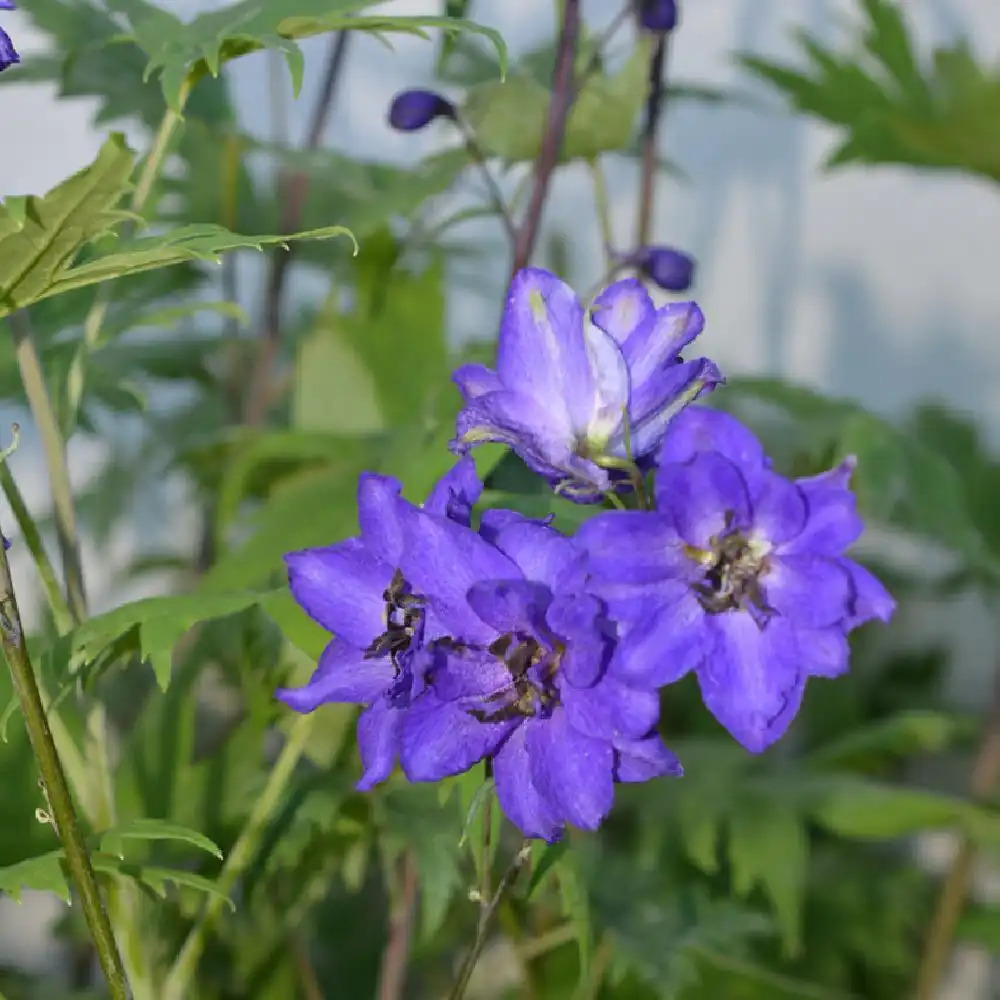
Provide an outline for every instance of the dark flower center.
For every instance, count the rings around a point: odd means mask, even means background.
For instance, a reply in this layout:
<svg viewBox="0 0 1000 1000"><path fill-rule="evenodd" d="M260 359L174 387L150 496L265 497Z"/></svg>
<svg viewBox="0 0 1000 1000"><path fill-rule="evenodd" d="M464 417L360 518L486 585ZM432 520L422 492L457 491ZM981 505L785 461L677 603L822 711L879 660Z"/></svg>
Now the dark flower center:
<svg viewBox="0 0 1000 1000"><path fill-rule="evenodd" d="M768 606L762 579L768 568L766 553L760 546L733 528L734 514L730 510L726 514L726 526L723 531L711 538L709 550L689 548L689 554L704 567L704 576L692 588L705 611L713 615L734 610L748 611L759 625L763 626L775 611Z"/></svg>
<svg viewBox="0 0 1000 1000"><path fill-rule="evenodd" d="M393 666L397 677L406 670L408 664L403 658L415 641L419 641L422 631L425 600L411 592L401 570L397 568L383 594L385 605L384 615L386 626L385 631L375 638L364 651L364 659L373 659L388 655Z"/></svg>
<svg viewBox="0 0 1000 1000"><path fill-rule="evenodd" d="M533 637L511 632L500 636L488 648L490 653L505 664L512 680L510 687L486 699L487 703L499 703L496 709L471 709L468 713L480 722L490 723L549 714L559 703L558 692L553 684L563 649L549 650Z"/></svg>

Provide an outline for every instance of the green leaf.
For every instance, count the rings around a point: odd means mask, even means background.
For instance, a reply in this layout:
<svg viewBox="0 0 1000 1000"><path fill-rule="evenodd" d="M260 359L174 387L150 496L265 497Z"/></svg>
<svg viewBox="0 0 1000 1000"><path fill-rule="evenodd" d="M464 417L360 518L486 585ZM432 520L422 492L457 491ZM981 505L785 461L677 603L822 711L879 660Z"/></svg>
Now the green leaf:
<svg viewBox="0 0 1000 1000"><path fill-rule="evenodd" d="M207 852L222 860L223 856L221 849L211 839L200 833L182 825L159 819L146 819L133 820L106 831L100 836L100 848L103 852L123 857L124 853L123 845L126 840L158 841L165 840L186 843Z"/></svg>
<svg viewBox="0 0 1000 1000"><path fill-rule="evenodd" d="M984 947L995 954L1000 953L1000 909L994 906L980 905L970 905L958 920L955 932L955 937L961 941Z"/></svg>
<svg viewBox="0 0 1000 1000"><path fill-rule="evenodd" d="M766 799L748 795L742 797L730 815L728 852L732 871L733 886L737 894L747 897L758 883L770 899L776 914L788 956L798 955L802 946L802 910L808 866L809 847L803 818L795 808L773 796Z"/></svg>
<svg viewBox="0 0 1000 1000"><path fill-rule="evenodd" d="M891 839L931 829L958 827L979 843L992 844L1000 843L1000 813L957 798L919 789L897 786L845 775L810 780L804 787L804 804L817 823L841 837L876 840Z"/></svg>
<svg viewBox="0 0 1000 1000"><path fill-rule="evenodd" d="M776 87L796 109L840 128L841 140L826 162L830 169L852 163L897 163L937 169L960 170L1000 181L1000 132L994 127L1000 107L1000 67L985 68L976 63L966 40L935 50L922 60L916 52L900 5L889 0L863 0L867 22L862 51L839 55L808 34L799 33L799 42L809 65L803 70L753 57L743 57L743 65Z"/></svg>
<svg viewBox="0 0 1000 1000"><path fill-rule="evenodd" d="M230 615L266 600L273 592L242 591L237 593L195 594L150 598L128 603L102 615L89 619L63 640L71 653L71 666L92 661L116 640L137 629L142 657L151 661L159 686L165 690L170 681L173 648L184 633L198 622Z"/></svg>
<svg viewBox="0 0 1000 1000"><path fill-rule="evenodd" d="M63 851L59 849L0 869L0 891L9 895L16 901L20 901L21 893L25 890L52 892L69 904L70 898L69 886L64 871Z"/></svg>
<svg viewBox="0 0 1000 1000"><path fill-rule="evenodd" d="M574 929L577 944L580 970L580 982L586 982L589 973L594 937L592 919L587 886L579 858L571 850L562 856L554 867L557 881L562 913L568 918Z"/></svg>
<svg viewBox="0 0 1000 1000"><path fill-rule="evenodd" d="M560 156L561 162L594 158L605 152L627 148L629 144L637 115L642 106L647 85L650 38L643 36L622 70L612 78L598 71L590 75L571 111L566 126L566 133ZM489 81L470 88L463 106L463 114L475 133L479 147L489 156L495 156L512 163L530 161L536 157L545 131L550 97L549 89L533 76L522 73L503 82Z"/></svg>
<svg viewBox="0 0 1000 1000"><path fill-rule="evenodd" d="M93 163L41 197L31 196L24 202L0 203L0 317L38 301L104 281L190 261L217 260L222 253L236 249L286 243L289 239L322 239L351 233L341 227L331 226L288 237L259 235L247 238L214 225L188 225L162 235L128 240L116 245L112 252L99 253L73 265L84 248L110 233L131 215L115 208L129 188L134 157L117 133L107 140ZM106 247L102 241L95 249L99 251Z"/></svg>
<svg viewBox="0 0 1000 1000"><path fill-rule="evenodd" d="M242 0L220 10L204 13L186 23L169 14L131 0L111 0L108 5L124 13L129 20L134 39L148 56L147 75L159 75L166 102L179 112L186 79L208 73L215 76L224 62L268 47L285 55L296 94L302 79L303 57L296 40L322 33L343 30L361 30L380 33L400 32L425 37L428 28L438 28L450 32L471 32L487 38L496 46L503 65L507 52L499 32L464 19L428 16L399 17L383 16L362 16L357 13L375 4L379 0Z"/></svg>
<svg viewBox="0 0 1000 1000"><path fill-rule="evenodd" d="M812 751L806 756L806 763L813 767L834 768L869 769L888 759L898 759L918 754L942 752L969 729L968 721L953 714L928 710L908 710L849 731L843 736Z"/></svg>
<svg viewBox="0 0 1000 1000"><path fill-rule="evenodd" d="M92 856L92 862L95 872L133 881L162 899L167 898L167 885L172 884L180 888L192 889L201 894L213 896L225 902L235 912L235 904L230 897L219 889L215 882L195 873L181 870L129 863L110 855L99 853Z"/></svg>
<svg viewBox="0 0 1000 1000"><path fill-rule="evenodd" d="M43 197L34 196L0 203L0 316L46 296L55 281L64 275L82 246L113 229L127 215L114 209L128 189L134 159L121 134L114 134L105 142L93 163L64 181Z"/></svg>

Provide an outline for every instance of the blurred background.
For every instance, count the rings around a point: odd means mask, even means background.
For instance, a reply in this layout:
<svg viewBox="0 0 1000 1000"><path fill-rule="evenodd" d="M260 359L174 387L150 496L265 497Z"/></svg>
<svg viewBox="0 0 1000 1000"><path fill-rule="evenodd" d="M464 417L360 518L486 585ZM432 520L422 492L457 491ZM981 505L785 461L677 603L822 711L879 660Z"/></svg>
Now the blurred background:
<svg viewBox="0 0 1000 1000"><path fill-rule="evenodd" d="M932 399L977 428L984 452L1000 450L1000 338L997 334L1000 210L997 184L957 172L923 171L903 165L854 165L826 174L822 165L839 140L836 128L792 112L776 90L737 63L739 53L802 65L794 32L802 28L837 51L849 50L863 16L856 0L688 0L669 50L670 81L716 89L723 99L670 104L660 150L673 166L658 181L653 239L691 253L698 265L691 293L708 317L700 347L730 376L778 376L831 396L848 397L881 416L905 422L919 403ZM454 140L436 127L412 135L391 131L385 111L396 90L430 84L459 99L461 88L434 80L435 45L395 36L391 50L374 38L359 35L352 43L336 106L323 137L323 146L351 155L409 166ZM41 193L94 158L107 130L93 125L96 103L86 98L58 99L52 84L12 82L0 88L0 193ZM992 695L998 650L995 607L976 589L961 589L908 602L892 631L896 650L935 651L946 667L930 699L961 711L980 713ZM151 574L125 582L123 570L153 535L197 533L197 519L183 475L160 480L157 511L138 507L99 541L83 536L93 601L98 609L166 588L168 578ZM306 75L301 97L293 101L286 71L271 52L240 60L230 68L231 92L241 128L264 141L287 142L303 135L321 71L325 39L306 40ZM507 270L500 228L489 220L468 223L462 237L476 252L448 256L446 323L455 345L494 337ZM599 280L604 266L587 171L576 164L560 172L546 209L541 261L555 261L581 291ZM1000 5L990 0L909 0L902 5L921 52L967 37L984 67L1000 64ZM475 0L467 15L500 31L514 59L554 36L553 6L536 0ZM39 929L59 905L40 895L21 908L0 901L0 960L41 967L57 950ZM990 952L972 945L960 948L943 995L963 1000L999 995ZM624 250L634 225L637 168L634 158L611 157L607 171L614 229ZM127 429L125 420L102 439L77 438L70 450L71 470L80 487L100 477ZM48 494L37 439L27 426L16 469L30 504L45 507ZM967 762L960 757L914 763L923 783L962 789ZM3 16L26 65L49 44L25 12ZM902 562L947 570L948 557L933 546L890 538ZM926 835L915 848L930 871L945 868L956 846L951 835ZM241 260L240 301L255 309L265 265ZM607 25L619 6L604 0L584 0L584 18L595 32ZM315 301L324 288L311 274L294 275L287 301ZM220 6L203 0L163 0L162 5L183 18ZM394 14L426 13L425 0L395 0L378 9ZM976 891L986 901L1000 894L984 869ZM137 122L125 127L133 146L141 149L146 132ZM24 554L14 551L15 572L27 573ZM171 389L159 389L161 405L169 407Z"/></svg>

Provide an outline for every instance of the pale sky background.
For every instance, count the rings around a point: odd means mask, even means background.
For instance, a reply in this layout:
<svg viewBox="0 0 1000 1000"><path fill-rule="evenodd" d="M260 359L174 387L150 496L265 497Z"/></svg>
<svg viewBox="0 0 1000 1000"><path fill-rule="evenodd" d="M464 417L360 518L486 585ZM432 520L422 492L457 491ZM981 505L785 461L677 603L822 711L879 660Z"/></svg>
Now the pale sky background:
<svg viewBox="0 0 1000 1000"><path fill-rule="evenodd" d="M899 168L849 169L824 177L817 170L834 143L832 132L786 112L777 97L741 72L731 56L738 49L781 58L793 54L790 29L801 25L828 39L841 37L858 16L853 0L687 0L671 54L671 75L686 82L746 88L761 95L767 110L682 104L667 117L662 150L692 178L687 185L661 180L653 235L693 253L700 264L694 294L708 317L701 345L729 374L780 374L831 393L849 395L886 414L899 413L919 398L936 397L975 415L1000 448L1000 191L984 182ZM51 87L0 87L0 193L40 193L91 160L103 137L89 125L92 108L88 101L56 102ZM398 38L392 53L372 39L357 38L328 136L330 144L362 154L407 162L438 147L441 134L399 135L384 125L385 107L396 89L430 82L435 48L417 39ZM962 35L972 38L979 58L1000 61L1000 4L993 0L905 0L923 47ZM968 606L961 616L929 616L914 637L949 634L959 649L954 693L973 706L984 696L985 660L996 639L989 615ZM602 270L586 174L573 169L557 180L546 220L565 229L584 216L588 230L574 251L574 266L587 287ZM542 0L477 0L470 16L500 30L514 53L536 44L553 31L551 4ZM267 130L259 109L267 107L265 62L257 56L236 66L244 121L255 130ZM108 602L108 574L134 548L134 528L118 534L109 553L86 552L98 603ZM456 294L451 320L457 335L491 332L497 309L484 315L481 295ZM635 173L623 167L610 176L617 228L623 238L633 227ZM30 497L45 499L39 458L32 455L30 433L15 466ZM292 119L299 135L319 69L322 41L307 45L307 82ZM0 14L27 61L37 44L22 13ZM584 0L584 14L593 26L608 22L619 8L612 0ZM99 451L74 447L73 471L81 480L97 471ZM432 0L398 0L383 5L386 13L430 13L442 6ZM184 16L221 5L204 0L164 0L163 5ZM485 277L496 285L498 304L506 262Z"/></svg>

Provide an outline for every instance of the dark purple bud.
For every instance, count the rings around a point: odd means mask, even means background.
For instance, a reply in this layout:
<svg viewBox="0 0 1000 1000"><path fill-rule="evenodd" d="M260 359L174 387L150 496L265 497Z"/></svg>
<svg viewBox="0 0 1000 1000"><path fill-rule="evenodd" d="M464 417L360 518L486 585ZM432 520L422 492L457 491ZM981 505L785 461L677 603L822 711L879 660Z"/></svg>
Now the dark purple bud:
<svg viewBox="0 0 1000 1000"><path fill-rule="evenodd" d="M639 0L639 17L641 25L645 30L659 33L672 31L677 25L677 5L676 0Z"/></svg>
<svg viewBox="0 0 1000 1000"><path fill-rule="evenodd" d="M20 58L9 36L0 27L0 72L12 65L20 62Z"/></svg>
<svg viewBox="0 0 1000 1000"><path fill-rule="evenodd" d="M692 285L695 265L694 259L681 251L669 247L659 246L648 246L636 252L633 258L636 267L659 287L669 291L678 292L686 291Z"/></svg>
<svg viewBox="0 0 1000 1000"><path fill-rule="evenodd" d="M393 99L390 106L388 118L389 123L393 128L403 131L415 131L423 128L436 118L443 117L453 118L455 114L455 106L441 95L429 90L413 89L399 92Z"/></svg>
<svg viewBox="0 0 1000 1000"><path fill-rule="evenodd" d="M2 539L4 552L10 549L12 545L12 541L5 536L1 535L0 536Z"/></svg>

